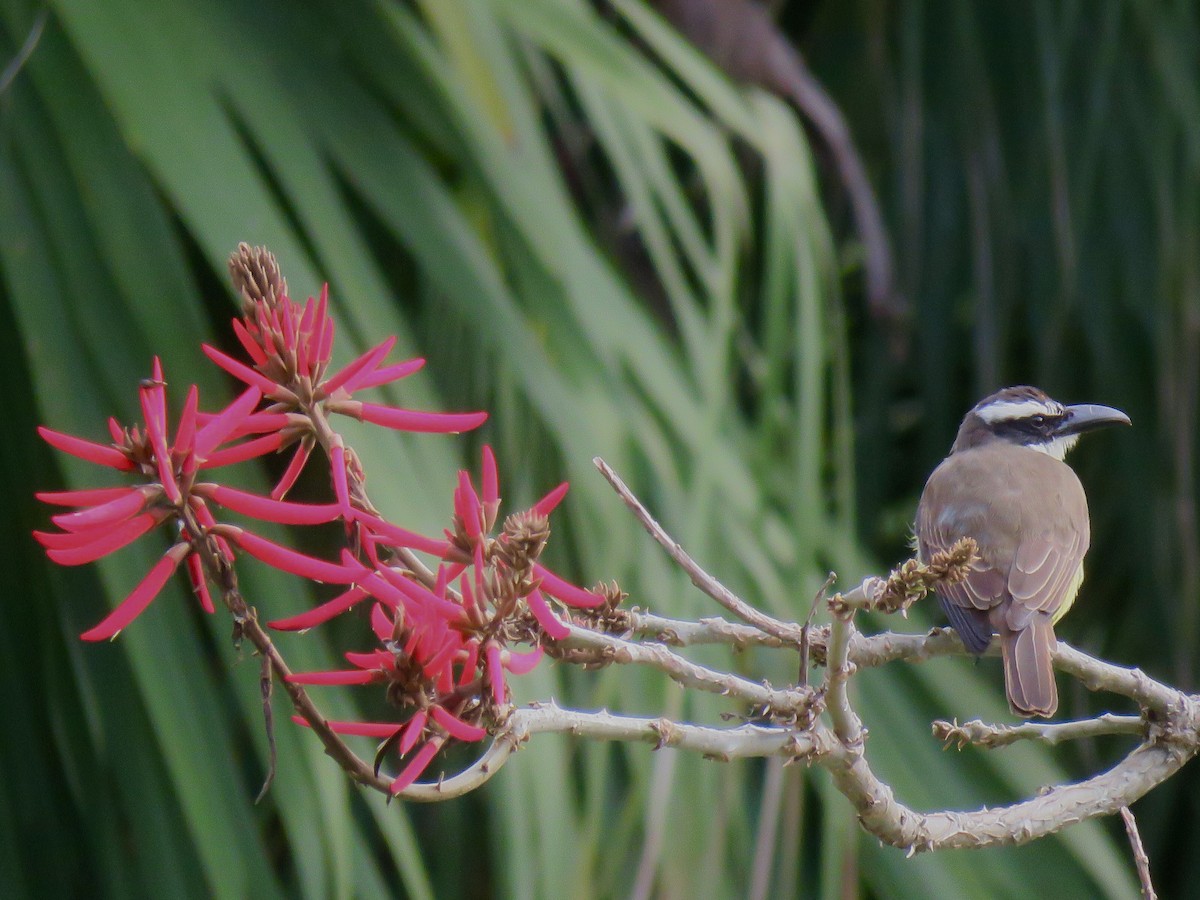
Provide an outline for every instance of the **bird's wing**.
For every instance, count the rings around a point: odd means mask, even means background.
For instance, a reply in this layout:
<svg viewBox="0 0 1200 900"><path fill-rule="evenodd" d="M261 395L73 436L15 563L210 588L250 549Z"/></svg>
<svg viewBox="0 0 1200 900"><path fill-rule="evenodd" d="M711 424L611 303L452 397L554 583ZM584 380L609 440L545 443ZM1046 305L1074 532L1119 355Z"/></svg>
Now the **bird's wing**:
<svg viewBox="0 0 1200 900"><path fill-rule="evenodd" d="M1007 573L998 569L983 556L973 559L966 579L953 584L944 583L938 586L937 593L948 602L963 608L987 611L1004 598L1008 586ZM926 509L923 504L918 511L918 548L921 560L928 561L936 553L949 551L957 541L968 535L968 529L947 527L926 517Z"/></svg>
<svg viewBox="0 0 1200 900"><path fill-rule="evenodd" d="M987 560L977 557L972 562L966 579L952 584L944 582L937 587L937 594L941 605L952 625L970 652L980 654L989 646L993 631L987 612L1002 601L1007 593L1007 574L997 569ZM947 551L964 535L957 530L948 531L929 521L918 521L918 549L921 559L928 561L935 553ZM918 514L919 520L924 512L923 508Z"/></svg>
<svg viewBox="0 0 1200 900"><path fill-rule="evenodd" d="M1011 630L1018 631L1026 627L1035 612L1043 612L1055 616L1063 604L1070 602L1069 592L1076 584L1075 579L1087 548L1089 536L1086 531L1046 531L1023 538L1018 547L1007 580L1007 589L1013 600L1006 613L1006 624Z"/></svg>

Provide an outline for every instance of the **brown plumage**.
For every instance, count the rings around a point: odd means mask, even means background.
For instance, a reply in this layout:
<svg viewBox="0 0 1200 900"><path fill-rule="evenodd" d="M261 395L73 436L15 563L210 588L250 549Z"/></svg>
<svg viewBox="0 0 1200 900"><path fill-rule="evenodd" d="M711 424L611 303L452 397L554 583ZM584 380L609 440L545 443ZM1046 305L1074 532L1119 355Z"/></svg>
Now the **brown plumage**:
<svg viewBox="0 0 1200 900"><path fill-rule="evenodd" d="M981 553L966 581L941 587L938 598L969 649L980 654L989 645L993 633L1000 635L1008 697L1013 710L1022 715L1052 715L1058 705L1051 655L1056 642L1052 622L1068 607L1078 586L1077 577L1090 540L1087 500L1079 480L1068 465L1040 451L1000 444L990 444L951 454L931 475L918 510L919 555L924 559L966 536L976 538ZM1052 486L1048 491L1029 493L1022 489L1032 478ZM975 499L963 504L959 487L969 482Z"/></svg>
<svg viewBox="0 0 1200 900"><path fill-rule="evenodd" d="M1060 459L1081 432L1106 424L1129 421L1120 411L1098 406L1063 407L1033 387L1008 388L983 400L965 417L950 455L931 473L917 510L916 531L919 558L925 560L964 537L975 538L980 552L966 581L939 588L939 601L968 650L980 655L996 633L1000 638L1008 700L1015 714L1050 717L1059 704L1051 656L1057 644L1053 626L1070 607L1082 581L1082 563L1091 539L1086 495L1074 471Z"/></svg>

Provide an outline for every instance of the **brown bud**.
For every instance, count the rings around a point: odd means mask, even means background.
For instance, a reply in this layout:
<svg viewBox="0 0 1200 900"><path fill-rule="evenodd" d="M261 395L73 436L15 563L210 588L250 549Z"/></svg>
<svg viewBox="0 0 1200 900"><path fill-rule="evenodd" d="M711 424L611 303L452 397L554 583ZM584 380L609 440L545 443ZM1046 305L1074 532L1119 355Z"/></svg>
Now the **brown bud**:
<svg viewBox="0 0 1200 900"><path fill-rule="evenodd" d="M274 306L280 298L287 295L287 283L280 270L275 256L264 246L253 247L242 241L229 259L228 267L235 290L240 294L247 309L260 302Z"/></svg>
<svg viewBox="0 0 1200 900"><path fill-rule="evenodd" d="M506 518L502 530L502 539L496 542L495 551L501 560L508 568L518 572L528 570L539 557L545 546L550 534L549 522L547 517L533 510L515 513Z"/></svg>

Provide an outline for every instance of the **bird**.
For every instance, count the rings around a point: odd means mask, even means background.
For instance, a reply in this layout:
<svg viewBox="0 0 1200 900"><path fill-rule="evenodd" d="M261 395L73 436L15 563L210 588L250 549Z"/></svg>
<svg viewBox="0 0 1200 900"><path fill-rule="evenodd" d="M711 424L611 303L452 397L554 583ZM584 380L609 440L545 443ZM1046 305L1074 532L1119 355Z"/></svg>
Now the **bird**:
<svg viewBox="0 0 1200 900"><path fill-rule="evenodd" d="M914 530L918 561L925 563L966 536L976 541L977 553L964 580L937 586L939 603L967 650L978 657L999 636L1008 702L1013 712L1022 717L1052 717L1059 705L1052 658L1057 645L1054 626L1071 607L1083 582L1083 561L1090 544L1090 520L1086 495L1077 474L1063 460L1083 433L1109 425L1132 423L1123 411L1097 404L1063 405L1032 385L1003 388L981 400L965 415L948 456L931 473L919 501Z"/></svg>

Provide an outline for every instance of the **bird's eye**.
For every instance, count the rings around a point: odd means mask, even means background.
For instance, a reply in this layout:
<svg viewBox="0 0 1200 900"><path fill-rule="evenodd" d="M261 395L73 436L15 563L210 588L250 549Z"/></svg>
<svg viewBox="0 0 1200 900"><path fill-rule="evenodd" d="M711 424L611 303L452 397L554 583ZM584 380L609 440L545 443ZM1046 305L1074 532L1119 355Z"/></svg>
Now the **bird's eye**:
<svg viewBox="0 0 1200 900"><path fill-rule="evenodd" d="M1034 426L1039 428L1045 425L1046 421L1046 417L1040 414L1038 414L1031 417L1030 421Z"/></svg>

